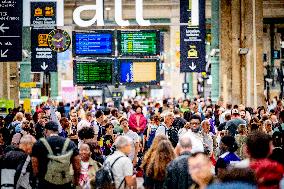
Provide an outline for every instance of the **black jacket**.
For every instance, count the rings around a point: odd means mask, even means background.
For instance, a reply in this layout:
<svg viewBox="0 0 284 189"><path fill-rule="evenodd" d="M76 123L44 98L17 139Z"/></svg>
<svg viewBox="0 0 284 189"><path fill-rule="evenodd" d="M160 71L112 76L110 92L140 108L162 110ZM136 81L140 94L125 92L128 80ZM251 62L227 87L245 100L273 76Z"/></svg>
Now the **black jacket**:
<svg viewBox="0 0 284 189"><path fill-rule="evenodd" d="M167 167L167 171L166 178L164 184L164 188L167 189L174 189L172 188L179 189L188 189L194 182L189 174L188 169L188 159L190 156L191 155L190 152L185 152L171 162Z"/></svg>

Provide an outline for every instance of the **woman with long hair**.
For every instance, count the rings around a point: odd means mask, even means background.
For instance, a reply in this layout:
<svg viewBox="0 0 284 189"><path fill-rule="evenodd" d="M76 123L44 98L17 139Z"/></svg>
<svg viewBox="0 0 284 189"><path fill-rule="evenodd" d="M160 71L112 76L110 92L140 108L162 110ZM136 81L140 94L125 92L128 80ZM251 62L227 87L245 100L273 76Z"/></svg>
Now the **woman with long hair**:
<svg viewBox="0 0 284 189"><path fill-rule="evenodd" d="M145 173L146 169L146 168L150 161L150 159L154 152L155 152L160 141L167 140L167 137L164 135L159 135L155 136L155 137L151 146L145 154L143 160L141 167L144 171Z"/></svg>
<svg viewBox="0 0 284 189"><path fill-rule="evenodd" d="M167 166L175 157L175 155L173 147L170 141L168 140L162 140L164 141L160 141L155 152L153 154L150 159L150 161L145 170L146 171L144 183L144 187L147 189L158 189L163 188L163 184L165 179Z"/></svg>

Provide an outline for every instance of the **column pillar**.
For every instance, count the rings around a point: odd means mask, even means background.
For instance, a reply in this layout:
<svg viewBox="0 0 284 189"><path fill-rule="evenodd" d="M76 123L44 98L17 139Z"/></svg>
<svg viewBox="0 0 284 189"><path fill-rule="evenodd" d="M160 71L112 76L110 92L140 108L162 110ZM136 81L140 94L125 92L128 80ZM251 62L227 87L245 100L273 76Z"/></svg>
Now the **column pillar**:
<svg viewBox="0 0 284 189"><path fill-rule="evenodd" d="M221 89L221 95L224 100L225 104L227 102L231 102L232 98L231 93L232 95L232 66L231 62L232 58L232 29L231 8L231 2L226 0L220 0L220 18L221 16L220 23L220 66L221 66L220 70L221 74L220 73L221 78L218 79L220 79Z"/></svg>
<svg viewBox="0 0 284 189"><path fill-rule="evenodd" d="M219 49L219 5L220 7L219 2L221 0L211 0L211 38L211 51L214 49ZM219 72L220 67L219 66L219 54L217 57L216 53L212 58L211 56L211 67L212 81L215 81L213 82L212 83L212 98L213 102L217 102L218 99L220 94L220 90L219 81L220 83L219 77L220 73Z"/></svg>
<svg viewBox="0 0 284 189"><path fill-rule="evenodd" d="M189 84L188 94L188 98L191 99L195 98L194 97L193 90L193 73L191 72L189 73L187 73L187 80Z"/></svg>
<svg viewBox="0 0 284 189"><path fill-rule="evenodd" d="M50 93L50 97L53 98L57 97L58 95L58 72L50 72L50 89L51 89Z"/></svg>

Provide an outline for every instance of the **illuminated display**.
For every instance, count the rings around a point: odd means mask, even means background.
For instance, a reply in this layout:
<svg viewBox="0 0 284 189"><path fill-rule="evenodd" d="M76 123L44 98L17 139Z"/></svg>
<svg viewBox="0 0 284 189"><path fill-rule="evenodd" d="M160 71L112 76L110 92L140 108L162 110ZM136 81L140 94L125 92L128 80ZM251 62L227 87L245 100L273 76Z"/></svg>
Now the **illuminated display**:
<svg viewBox="0 0 284 189"><path fill-rule="evenodd" d="M114 45L113 34L110 30L109 32L105 31L99 31L101 32L89 33L73 33L74 53L76 55L112 55L114 52Z"/></svg>
<svg viewBox="0 0 284 189"><path fill-rule="evenodd" d="M137 55L148 56L154 56L159 55L159 33L160 32L152 30L154 31L118 31L118 50L120 54L120 55L125 56Z"/></svg>
<svg viewBox="0 0 284 189"><path fill-rule="evenodd" d="M92 84L108 83L112 83L113 64L112 60L108 60L100 61L100 60L96 62L74 62L74 81L77 85Z"/></svg>
<svg viewBox="0 0 284 189"><path fill-rule="evenodd" d="M156 83L158 79L157 78L157 62L152 60L151 61L143 60L139 61L133 60L121 60L120 65L120 82L123 83Z"/></svg>

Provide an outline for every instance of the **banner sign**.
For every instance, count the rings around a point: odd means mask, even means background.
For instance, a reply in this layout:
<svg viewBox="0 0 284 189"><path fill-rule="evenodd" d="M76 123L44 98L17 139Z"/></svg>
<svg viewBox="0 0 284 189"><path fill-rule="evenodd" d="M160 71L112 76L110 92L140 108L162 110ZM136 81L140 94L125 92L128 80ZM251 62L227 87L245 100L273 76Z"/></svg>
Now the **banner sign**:
<svg viewBox="0 0 284 189"><path fill-rule="evenodd" d="M180 0L181 7L180 8L180 20L181 24L180 29L180 72L204 72L206 69L206 60L205 39L206 35L205 14L205 0Z"/></svg>
<svg viewBox="0 0 284 189"><path fill-rule="evenodd" d="M10 1L4 0L0 0L0 55L0 62L15 61L21 61L22 59L22 40L23 12L23 5L22 0L16 0Z"/></svg>
<svg viewBox="0 0 284 189"><path fill-rule="evenodd" d="M31 71L34 72L56 72L57 70L57 53L53 51L49 48L47 38L48 40L48 34L53 30L49 29L32 29L31 32Z"/></svg>
<svg viewBox="0 0 284 189"><path fill-rule="evenodd" d="M32 27L46 27L44 28L51 27L55 27L56 25L56 2L31 2L31 20L30 22Z"/></svg>

